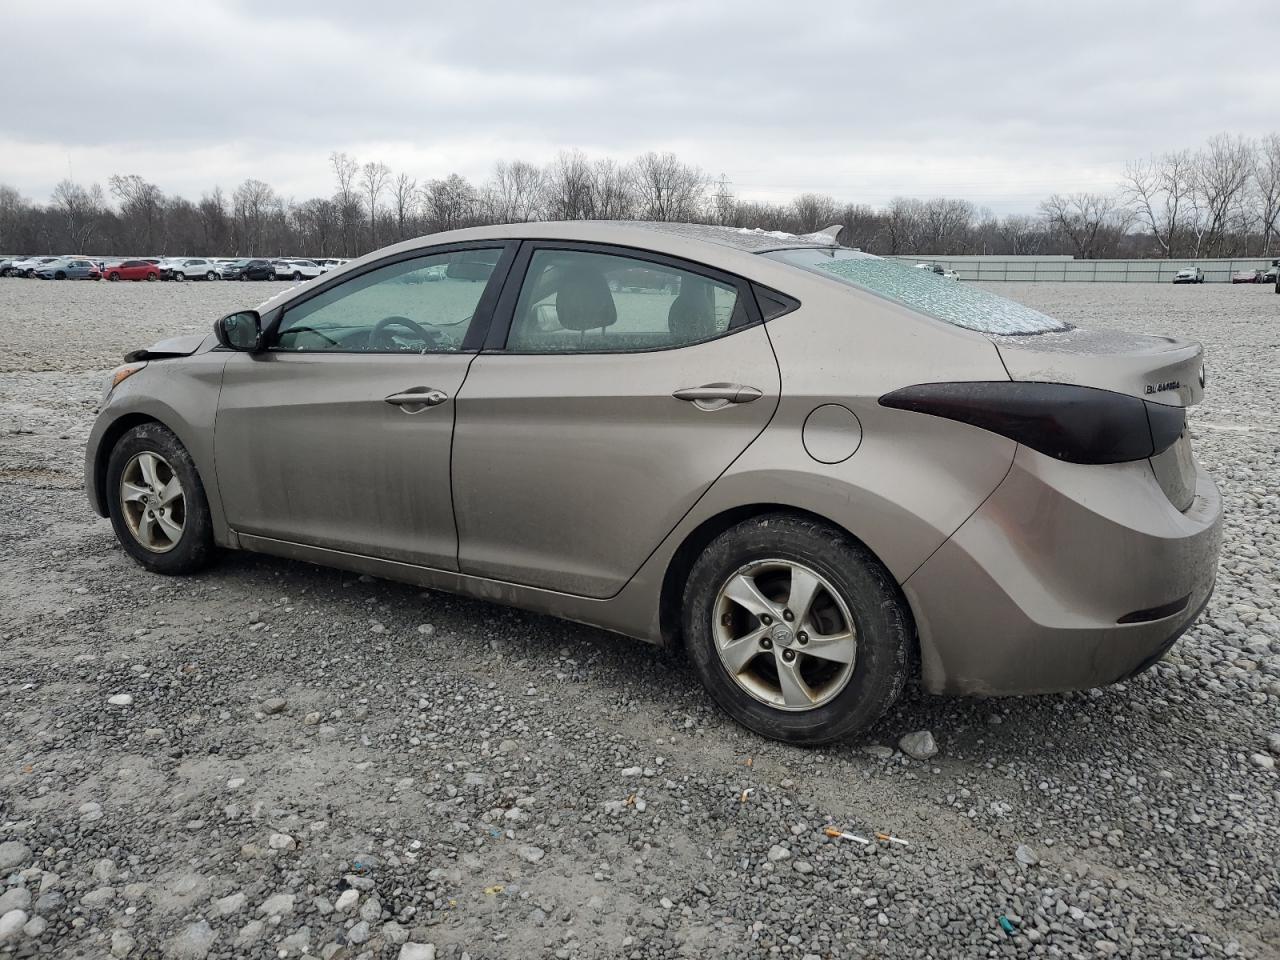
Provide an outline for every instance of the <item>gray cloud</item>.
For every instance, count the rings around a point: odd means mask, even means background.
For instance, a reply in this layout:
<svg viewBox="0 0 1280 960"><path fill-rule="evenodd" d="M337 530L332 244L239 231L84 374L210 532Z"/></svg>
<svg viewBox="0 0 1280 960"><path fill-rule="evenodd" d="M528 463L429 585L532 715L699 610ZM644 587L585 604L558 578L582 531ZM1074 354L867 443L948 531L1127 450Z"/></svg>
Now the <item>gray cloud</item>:
<svg viewBox="0 0 1280 960"><path fill-rule="evenodd" d="M113 172L138 172L173 192L192 194L254 175L297 197L331 190L326 155L338 148L429 179L456 170L480 180L499 156L545 160L566 146L623 158L647 149L674 149L749 196L778 199L806 189L879 204L895 194L947 193L1005 210L1030 208L1049 191L1110 187L1125 159L1196 144L1220 130L1256 135L1277 127L1280 67L1272 54L1280 25L1255 6L1241 5L1242 31L1222 3L941 4L929 2L820 5L740 2L427 4L386 0L146 6L139 15L111 16L99 3L60 2L58 17L34 3L8 10L0 84L13 95L0 119L0 181L43 196L70 166L78 180L101 180Z"/></svg>

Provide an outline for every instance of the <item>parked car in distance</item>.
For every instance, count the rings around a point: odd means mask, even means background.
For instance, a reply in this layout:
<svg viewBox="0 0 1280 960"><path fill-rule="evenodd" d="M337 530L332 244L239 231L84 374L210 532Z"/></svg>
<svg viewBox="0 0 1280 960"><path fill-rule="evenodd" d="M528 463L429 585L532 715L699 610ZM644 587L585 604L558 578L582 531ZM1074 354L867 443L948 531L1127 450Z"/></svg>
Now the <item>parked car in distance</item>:
<svg viewBox="0 0 1280 960"><path fill-rule="evenodd" d="M191 258L180 257L168 259L160 264L161 279L178 281L191 280L215 280L220 278L219 266L211 260L206 258Z"/></svg>
<svg viewBox="0 0 1280 960"><path fill-rule="evenodd" d="M304 259L282 259L273 261L274 278L278 280L290 280L298 282L320 276L323 272L317 263Z"/></svg>
<svg viewBox="0 0 1280 960"><path fill-rule="evenodd" d="M413 239L215 322L212 334L183 336L125 355L85 449L85 487L93 510L109 518L124 550L150 572L194 573L222 547L255 551L387 577L553 614L659 644L680 644L712 699L744 725L768 737L809 744L838 739L876 722L917 674L927 692L992 696L1086 689L1130 678L1156 663L1200 614L1213 590L1221 543L1222 497L1192 451L1185 414L1204 397L1203 348L1190 340L1082 330L998 295L817 239L686 224L561 222L479 227Z"/></svg>
<svg viewBox="0 0 1280 960"><path fill-rule="evenodd" d="M1247 283L1249 284L1262 283L1264 279L1264 271L1261 269L1248 269L1234 272L1231 278L1231 284Z"/></svg>
<svg viewBox="0 0 1280 960"><path fill-rule="evenodd" d="M1276 292L1280 294L1280 259L1273 259L1270 266L1264 273L1262 283L1274 283L1276 286Z"/></svg>
<svg viewBox="0 0 1280 960"><path fill-rule="evenodd" d="M323 258L313 261L320 267L323 272L327 272L338 267L343 265L349 261L345 259L331 258Z"/></svg>
<svg viewBox="0 0 1280 960"><path fill-rule="evenodd" d="M275 270L270 260L259 258L242 258L223 265L220 271L221 277L228 280L271 280L275 278Z"/></svg>
<svg viewBox="0 0 1280 960"><path fill-rule="evenodd" d="M160 269L155 263L141 259L108 262L102 269L102 275L109 281L158 281L160 277Z"/></svg>
<svg viewBox="0 0 1280 960"><path fill-rule="evenodd" d="M36 272L37 278L58 280L69 279L84 279L101 280L101 274L99 268L91 260L80 258L64 258L51 261L42 265Z"/></svg>
<svg viewBox="0 0 1280 960"><path fill-rule="evenodd" d="M0 258L0 277L5 277L9 276L14 263L26 259L26 258L20 255L7 255Z"/></svg>
<svg viewBox="0 0 1280 960"><path fill-rule="evenodd" d="M1202 270L1197 266L1192 266L1179 269L1172 280L1173 284L1202 284L1204 281L1204 275Z"/></svg>
<svg viewBox="0 0 1280 960"><path fill-rule="evenodd" d="M52 256L37 256L14 261L10 267L10 275L30 278L35 276L36 271L44 265L60 258Z"/></svg>
<svg viewBox="0 0 1280 960"><path fill-rule="evenodd" d="M915 268L931 272L936 275L947 279L958 280L959 278L958 272L954 270L945 268L942 264L922 262L915 264Z"/></svg>

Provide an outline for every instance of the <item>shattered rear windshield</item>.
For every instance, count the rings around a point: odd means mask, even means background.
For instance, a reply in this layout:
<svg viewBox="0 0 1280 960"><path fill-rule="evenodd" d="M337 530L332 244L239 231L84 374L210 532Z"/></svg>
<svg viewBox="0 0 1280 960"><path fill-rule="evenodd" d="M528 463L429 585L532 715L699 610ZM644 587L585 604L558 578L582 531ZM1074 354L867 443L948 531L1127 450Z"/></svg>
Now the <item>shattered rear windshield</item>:
<svg viewBox="0 0 1280 960"><path fill-rule="evenodd" d="M769 252L765 256L821 273L956 326L983 333L1008 335L1029 334L1068 330L1072 326L1021 304L982 289L971 283L963 283L911 265L862 253L845 248L799 248Z"/></svg>

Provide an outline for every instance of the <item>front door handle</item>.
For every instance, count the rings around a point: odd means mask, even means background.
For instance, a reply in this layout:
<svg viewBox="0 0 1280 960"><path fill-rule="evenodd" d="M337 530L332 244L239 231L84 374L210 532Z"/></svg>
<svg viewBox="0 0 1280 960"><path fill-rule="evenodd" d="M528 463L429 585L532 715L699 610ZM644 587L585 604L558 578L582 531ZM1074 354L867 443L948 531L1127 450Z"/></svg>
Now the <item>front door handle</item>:
<svg viewBox="0 0 1280 960"><path fill-rule="evenodd" d="M414 387L402 392L385 397L384 402L398 406L403 412L411 414L442 404L449 399L449 395L439 389L423 387Z"/></svg>
<svg viewBox="0 0 1280 960"><path fill-rule="evenodd" d="M713 383L695 387L678 389L671 395L677 399L693 403L701 409L708 410L716 410L732 404L748 403L762 396L762 391L754 387L733 383Z"/></svg>

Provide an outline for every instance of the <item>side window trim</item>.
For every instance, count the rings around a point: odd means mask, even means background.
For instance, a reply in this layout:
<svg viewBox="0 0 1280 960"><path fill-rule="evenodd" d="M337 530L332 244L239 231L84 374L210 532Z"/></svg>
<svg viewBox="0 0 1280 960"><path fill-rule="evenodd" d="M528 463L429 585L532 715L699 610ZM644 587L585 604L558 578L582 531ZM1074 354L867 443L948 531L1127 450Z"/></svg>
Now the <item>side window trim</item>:
<svg viewBox="0 0 1280 960"><path fill-rule="evenodd" d="M575 350L553 351L522 351L508 350L507 345L516 308L534 252L542 250L584 252L644 261L693 274L735 288L745 321L732 322L726 331L713 339L720 339L764 322L750 281L707 265L643 248L581 241L535 240L521 240L519 249L507 274L482 348L483 352L497 352L534 356L559 356L580 354L604 356L621 353L651 353L684 348L694 343L684 343L646 349L613 351Z"/></svg>
<svg viewBox="0 0 1280 960"><path fill-rule="evenodd" d="M276 340L280 324L288 310L300 306L317 296L376 270L410 260L468 250L502 250L479 301L459 353L475 353L481 350L492 321L500 293L504 290L519 244L510 240L495 239L458 242L419 248L387 256L371 262L358 271L325 279L323 275L307 284L303 294L285 304L274 307L264 319L264 340L268 345L266 352L271 353L292 351L277 351ZM331 351L335 354L342 354L346 351Z"/></svg>

